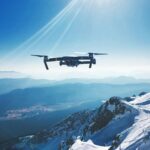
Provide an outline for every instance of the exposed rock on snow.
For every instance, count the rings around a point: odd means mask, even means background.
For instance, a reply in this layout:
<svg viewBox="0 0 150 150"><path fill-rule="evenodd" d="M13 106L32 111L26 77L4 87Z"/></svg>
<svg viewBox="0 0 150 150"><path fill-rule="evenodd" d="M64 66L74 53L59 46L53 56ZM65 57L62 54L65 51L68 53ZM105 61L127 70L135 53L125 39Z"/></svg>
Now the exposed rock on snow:
<svg viewBox="0 0 150 150"><path fill-rule="evenodd" d="M133 108L129 105L126 103L120 100L122 99L118 97L113 97L111 98L99 108L97 114L94 119L94 123L92 127L91 128L91 132L94 132L99 130L107 125L112 119L116 117L116 118L120 119L119 118L123 117L122 115L126 113L128 114L129 113L133 112L134 116L137 112L138 113L135 108Z"/></svg>

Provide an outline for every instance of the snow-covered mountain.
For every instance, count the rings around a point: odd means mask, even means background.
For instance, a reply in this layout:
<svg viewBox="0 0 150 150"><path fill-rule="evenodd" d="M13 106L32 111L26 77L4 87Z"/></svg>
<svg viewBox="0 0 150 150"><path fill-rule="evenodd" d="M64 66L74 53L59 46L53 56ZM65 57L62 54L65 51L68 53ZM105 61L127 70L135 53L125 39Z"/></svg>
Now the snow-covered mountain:
<svg viewBox="0 0 150 150"><path fill-rule="evenodd" d="M150 147L150 93L142 93L138 96L124 99L117 97L112 97L108 100L102 105L98 108L94 110L87 110L70 115L70 116L51 128L46 129L33 135L24 137L18 138L8 143L3 144L2 147L5 147L13 149L34 150L69 150L67 149L74 150L108 150L106 149L113 150L133 150L137 149L146 150Z"/></svg>
<svg viewBox="0 0 150 150"><path fill-rule="evenodd" d="M82 150L86 149L95 150L101 150L105 149L112 150L146 150L150 149L150 93L141 93L140 96L136 97L134 100L127 103L126 103L128 106L133 108L135 114L135 110L137 112L135 116L134 117L134 122L132 122L132 125L124 130L118 134L116 136L110 145L109 146L111 147L98 147L98 145L96 145L90 142L90 144L89 145L89 141L85 142L83 142L80 140L76 140L76 141L70 149L71 150ZM124 124L125 123L121 121L120 124ZM98 135L97 137L100 141L100 137ZM108 134L113 134L110 132L108 132ZM125 116L126 115L121 116L124 118ZM107 126L104 128L108 128L108 124ZM113 132L114 132L113 128L112 131Z"/></svg>

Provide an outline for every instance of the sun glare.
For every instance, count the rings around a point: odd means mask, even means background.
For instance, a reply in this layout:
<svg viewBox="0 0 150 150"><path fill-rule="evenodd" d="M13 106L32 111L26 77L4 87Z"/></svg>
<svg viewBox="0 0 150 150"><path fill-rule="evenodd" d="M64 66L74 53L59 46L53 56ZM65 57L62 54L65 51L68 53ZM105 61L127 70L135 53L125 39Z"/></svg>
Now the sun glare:
<svg viewBox="0 0 150 150"><path fill-rule="evenodd" d="M107 6L114 2L114 0L90 0L91 2L97 6ZM86 0L86 2L89 2L89 0Z"/></svg>

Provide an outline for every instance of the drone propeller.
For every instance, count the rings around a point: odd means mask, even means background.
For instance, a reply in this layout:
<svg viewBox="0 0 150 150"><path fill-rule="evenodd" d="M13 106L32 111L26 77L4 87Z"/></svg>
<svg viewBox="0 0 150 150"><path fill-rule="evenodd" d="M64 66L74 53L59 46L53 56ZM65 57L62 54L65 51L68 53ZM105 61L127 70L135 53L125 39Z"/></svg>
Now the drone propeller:
<svg viewBox="0 0 150 150"><path fill-rule="evenodd" d="M106 53L98 53L88 52L90 53L84 52L75 52L73 53L84 55L88 54L93 55L109 55Z"/></svg>
<svg viewBox="0 0 150 150"><path fill-rule="evenodd" d="M46 55L32 55L30 56L41 57L49 57Z"/></svg>
<svg viewBox="0 0 150 150"><path fill-rule="evenodd" d="M109 55L106 53L89 53L87 54L98 55Z"/></svg>

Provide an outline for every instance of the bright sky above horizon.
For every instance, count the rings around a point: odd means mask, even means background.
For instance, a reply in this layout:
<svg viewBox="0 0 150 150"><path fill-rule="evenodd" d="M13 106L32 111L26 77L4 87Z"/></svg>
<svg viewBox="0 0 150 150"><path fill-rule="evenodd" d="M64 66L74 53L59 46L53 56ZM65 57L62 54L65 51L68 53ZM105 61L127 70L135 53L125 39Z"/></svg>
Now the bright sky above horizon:
<svg viewBox="0 0 150 150"><path fill-rule="evenodd" d="M150 75L150 27L150 0L21 0L0 0L0 64L1 62L0 70L12 70L26 73L38 78L47 78L51 79L66 78L99 78L103 77L124 75L142 78L148 78ZM80 66L77 68L60 67L57 63L51 64L49 62L50 70L46 71L41 60L30 56L32 54L47 54L52 57L57 56L72 55L75 51L82 52L105 52L110 54L107 56L97 57L97 65L89 70L88 66Z"/></svg>

